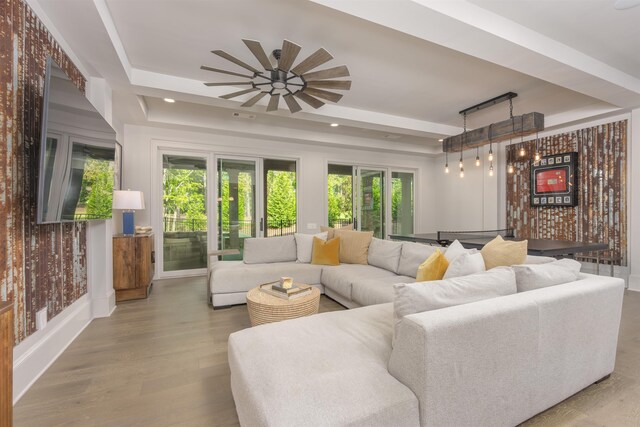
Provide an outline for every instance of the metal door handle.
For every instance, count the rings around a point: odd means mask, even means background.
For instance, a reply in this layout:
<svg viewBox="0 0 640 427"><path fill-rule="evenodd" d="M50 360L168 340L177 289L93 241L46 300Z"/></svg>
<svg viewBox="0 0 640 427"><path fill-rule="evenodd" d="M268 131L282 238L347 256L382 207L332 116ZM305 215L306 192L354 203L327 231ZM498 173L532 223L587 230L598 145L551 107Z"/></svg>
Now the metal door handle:
<svg viewBox="0 0 640 427"><path fill-rule="evenodd" d="M264 231L264 218L261 218L260 221L260 230L261 232Z"/></svg>

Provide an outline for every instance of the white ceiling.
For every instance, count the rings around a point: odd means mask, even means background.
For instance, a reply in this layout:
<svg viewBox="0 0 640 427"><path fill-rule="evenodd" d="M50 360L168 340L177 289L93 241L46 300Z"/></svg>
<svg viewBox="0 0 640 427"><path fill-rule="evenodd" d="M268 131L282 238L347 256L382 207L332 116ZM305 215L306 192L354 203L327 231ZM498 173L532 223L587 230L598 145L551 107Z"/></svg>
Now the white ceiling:
<svg viewBox="0 0 640 427"><path fill-rule="evenodd" d="M640 45L640 7L623 11L613 9L613 0L550 1L518 0L368 0L218 0L27 0L38 13L46 15L44 21L72 49L82 70L91 76L106 78L114 91L114 112L123 122L156 125L169 124L221 129L231 132L249 132L232 117L234 110L255 114L254 127L289 136L297 132L300 138L323 143L323 131L330 141L426 154L438 152L438 138L460 132L462 120L457 111L509 91L519 93L514 102L514 114L536 111L545 114L547 126L556 126L607 114L614 114L640 105L640 58L636 54ZM303 104L304 111L291 115L283 104L278 112L266 113L264 103L248 110L239 107L243 97L226 100L217 97L238 90L234 87L204 87L206 81L234 81L233 77L200 70L200 64L240 72L245 70L209 52L219 48L250 64L259 65L240 39L246 38L260 40L267 51L280 47L284 38L303 46L298 62L322 46L336 58L320 68L347 64L354 84L339 103L315 110ZM508 105L502 104L468 116L469 128L508 118ZM166 96L179 100L171 105L156 101ZM339 128L327 128L332 121L342 124Z"/></svg>

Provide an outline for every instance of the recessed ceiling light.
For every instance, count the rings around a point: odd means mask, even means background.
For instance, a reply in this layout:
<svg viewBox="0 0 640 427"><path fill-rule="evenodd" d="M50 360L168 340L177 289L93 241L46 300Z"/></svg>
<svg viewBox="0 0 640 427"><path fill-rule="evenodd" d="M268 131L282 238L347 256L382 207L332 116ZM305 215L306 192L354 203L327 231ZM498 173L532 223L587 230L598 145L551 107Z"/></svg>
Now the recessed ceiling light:
<svg viewBox="0 0 640 427"><path fill-rule="evenodd" d="M337 123L331 123L330 126L333 127L337 127L340 125Z"/></svg>
<svg viewBox="0 0 640 427"><path fill-rule="evenodd" d="M442 139L438 139L438 142L443 142L444 139L440 138Z"/></svg>
<svg viewBox="0 0 640 427"><path fill-rule="evenodd" d="M175 100L171 98L164 98L164 101L168 103L175 103Z"/></svg>

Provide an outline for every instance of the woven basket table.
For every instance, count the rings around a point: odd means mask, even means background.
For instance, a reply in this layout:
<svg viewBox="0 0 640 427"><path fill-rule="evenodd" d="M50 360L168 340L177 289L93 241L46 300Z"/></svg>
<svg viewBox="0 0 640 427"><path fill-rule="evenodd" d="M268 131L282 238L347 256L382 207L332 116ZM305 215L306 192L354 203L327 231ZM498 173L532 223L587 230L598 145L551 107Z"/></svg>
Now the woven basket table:
<svg viewBox="0 0 640 427"><path fill-rule="evenodd" d="M250 290L247 294L247 306L252 326L269 323L311 315L317 313L319 306L320 292L318 288L312 287L311 294L294 299L287 300L276 297L263 292L258 287Z"/></svg>

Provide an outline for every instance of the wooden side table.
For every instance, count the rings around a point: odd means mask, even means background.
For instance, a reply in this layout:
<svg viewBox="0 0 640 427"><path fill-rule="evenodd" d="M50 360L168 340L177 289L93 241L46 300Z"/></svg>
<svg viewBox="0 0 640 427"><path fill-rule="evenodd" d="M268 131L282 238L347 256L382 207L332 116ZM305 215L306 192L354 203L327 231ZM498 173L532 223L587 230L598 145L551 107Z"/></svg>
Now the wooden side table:
<svg viewBox="0 0 640 427"><path fill-rule="evenodd" d="M125 235L115 235L113 238L113 285L116 292L116 302L129 300L146 298L151 287L155 269L155 261L154 240L152 232L147 234Z"/></svg>
<svg viewBox="0 0 640 427"><path fill-rule="evenodd" d="M320 291L317 287L312 287L311 293L305 296L289 300L279 298L260 291L259 286L248 291L247 296L247 306L252 326L269 323L311 315L317 313L319 308Z"/></svg>

